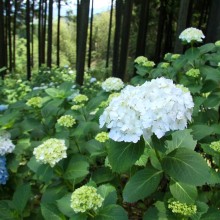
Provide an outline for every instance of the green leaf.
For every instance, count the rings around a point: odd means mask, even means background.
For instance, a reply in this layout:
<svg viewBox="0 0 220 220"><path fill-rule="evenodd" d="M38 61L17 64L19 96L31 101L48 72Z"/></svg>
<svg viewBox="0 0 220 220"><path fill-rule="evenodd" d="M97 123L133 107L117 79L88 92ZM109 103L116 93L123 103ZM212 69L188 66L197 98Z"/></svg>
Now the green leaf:
<svg viewBox="0 0 220 220"><path fill-rule="evenodd" d="M30 198L31 192L31 188L30 184L25 184L21 185L17 187L12 200L16 208L19 212L21 214L24 210L26 206L28 201Z"/></svg>
<svg viewBox="0 0 220 220"><path fill-rule="evenodd" d="M164 202L158 201L153 205L156 207L150 207L145 213L143 217L143 220L177 220L176 216L173 215L170 210L167 209L167 205Z"/></svg>
<svg viewBox="0 0 220 220"><path fill-rule="evenodd" d="M207 125L203 124L198 124L200 125L194 125L191 127L193 131L194 132L192 132L194 139L199 140L200 140L208 136L213 133L214 129L213 131L213 128Z"/></svg>
<svg viewBox="0 0 220 220"><path fill-rule="evenodd" d="M94 172L92 175L92 180L96 182L96 184L104 183L107 182L111 181L114 177L114 175L111 170L107 167L102 167L100 168L99 168L95 171Z"/></svg>
<svg viewBox="0 0 220 220"><path fill-rule="evenodd" d="M187 203L189 204L194 203L198 195L197 188L194 186L186 184L179 182L172 182L174 183L170 184L170 188L171 194L172 194L174 198L183 203Z"/></svg>
<svg viewBox="0 0 220 220"><path fill-rule="evenodd" d="M208 44L203 45L198 48L200 52L200 54L204 54L212 51L215 49L215 44L211 43L206 43Z"/></svg>
<svg viewBox="0 0 220 220"><path fill-rule="evenodd" d="M53 100L52 100L46 103L44 107L42 108L41 113L44 118L47 119L48 117L56 115L59 110L59 106L63 103L63 100L57 99Z"/></svg>
<svg viewBox="0 0 220 220"><path fill-rule="evenodd" d="M116 190L113 186L109 184L104 184L106 185L102 185L98 187L97 193L98 193L104 198L103 207L111 204L115 204L117 200L117 195Z"/></svg>
<svg viewBox="0 0 220 220"><path fill-rule="evenodd" d="M117 205L110 205L108 206L107 206L99 211L98 215L95 218L95 220L128 220L128 217L125 211L121 206Z"/></svg>
<svg viewBox="0 0 220 220"><path fill-rule="evenodd" d="M148 196L154 192L155 192L159 184L162 177L162 172L152 168L146 168L144 169L139 171L135 173L127 183L124 189L123 193L123 197L126 202L135 202L138 200L146 198Z"/></svg>
<svg viewBox="0 0 220 220"><path fill-rule="evenodd" d="M199 58L200 54L200 52L198 48L192 47L190 48L187 50L186 49L185 55L188 60L191 61L196 59Z"/></svg>
<svg viewBox="0 0 220 220"><path fill-rule="evenodd" d="M143 140L142 140L137 143L116 142L115 142L111 140L110 139L108 149L108 154L109 162L112 168L113 172L121 173L127 171L140 157L143 154L145 145Z"/></svg>
<svg viewBox="0 0 220 220"><path fill-rule="evenodd" d="M165 172L173 178L178 181L184 183L193 185L198 186L205 184L208 178L210 178L210 169L205 161L201 156L200 154L193 151L189 149L184 148L180 148L173 151L165 157L163 158L162 162L162 166Z"/></svg>
<svg viewBox="0 0 220 220"><path fill-rule="evenodd" d="M207 80L211 80L217 83L219 83L220 79L220 72L219 70L209 66L202 66L200 67L200 71L204 76L206 81Z"/></svg>
<svg viewBox="0 0 220 220"><path fill-rule="evenodd" d="M219 209L218 209L214 207L210 207L208 211L208 212L203 215L202 214L201 220L215 220L220 219L220 213Z"/></svg>
<svg viewBox="0 0 220 220"><path fill-rule="evenodd" d="M15 217L14 212L10 207L9 203L12 201L6 200L1 200L0 203L0 219L5 220L14 220L19 219Z"/></svg>
<svg viewBox="0 0 220 220"><path fill-rule="evenodd" d="M56 207L55 205L51 204L45 204L41 203L41 211L43 216L45 220L66 220L65 216L61 213L59 211Z"/></svg>
<svg viewBox="0 0 220 220"><path fill-rule="evenodd" d="M75 179L79 178L84 177L89 173L88 169L89 167L89 163L84 159L86 158L80 155L73 155L71 159L68 164L68 166L64 174L64 178L69 179Z"/></svg>
<svg viewBox="0 0 220 220"><path fill-rule="evenodd" d="M207 107L218 107L220 103L220 92L213 92L210 94L209 95L204 102L204 106Z"/></svg>
<svg viewBox="0 0 220 220"><path fill-rule="evenodd" d="M71 201L71 195L73 194L69 193L67 194L60 199L56 201L57 203L58 209L66 216L70 217L75 214L75 213L71 207L70 205Z"/></svg>
<svg viewBox="0 0 220 220"><path fill-rule="evenodd" d="M200 219L203 214L207 212L209 207L206 203L202 202L198 202L200 201L196 202L195 204L197 207L197 212L193 215L191 217L192 220L196 220Z"/></svg>
<svg viewBox="0 0 220 220"><path fill-rule="evenodd" d="M187 130L178 131L174 131L176 132L172 133L172 140L170 141L167 140L166 143L166 147L167 149L166 154L167 154L174 150L178 148L187 148L193 150L194 150L197 142L193 140L193 136L190 134L192 130L186 129Z"/></svg>
<svg viewBox="0 0 220 220"><path fill-rule="evenodd" d="M39 120L32 118L25 118L20 124L21 127L23 131L30 131L39 127L40 125L41 127L41 122L40 124Z"/></svg>

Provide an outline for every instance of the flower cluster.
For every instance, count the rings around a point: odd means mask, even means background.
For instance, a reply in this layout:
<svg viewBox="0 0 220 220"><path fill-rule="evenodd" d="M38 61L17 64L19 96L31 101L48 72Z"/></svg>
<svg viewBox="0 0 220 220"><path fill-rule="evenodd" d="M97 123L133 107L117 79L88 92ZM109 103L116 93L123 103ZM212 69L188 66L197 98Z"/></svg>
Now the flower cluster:
<svg viewBox="0 0 220 220"><path fill-rule="evenodd" d="M210 146L212 149L220 153L220 141L215 141L211 143Z"/></svg>
<svg viewBox="0 0 220 220"><path fill-rule="evenodd" d="M0 112L3 111L7 110L8 109L8 105L1 104L0 107Z"/></svg>
<svg viewBox="0 0 220 220"><path fill-rule="evenodd" d="M184 86L175 86L172 80L161 77L144 83L143 85L135 87L129 85L123 89L118 97L113 98L108 107L104 111L99 120L100 127L106 126L110 130L109 137L116 141L134 142L135 144L139 139L142 134L147 141L153 133L159 138L163 137L167 131L176 130L182 130L186 128L188 119L190 122L194 104L190 93Z"/></svg>
<svg viewBox="0 0 220 220"><path fill-rule="evenodd" d="M137 57L134 61L136 63L140 65L142 65L148 61L147 57L141 56Z"/></svg>
<svg viewBox="0 0 220 220"><path fill-rule="evenodd" d="M215 42L215 46L220 46L220 40L219 40Z"/></svg>
<svg viewBox="0 0 220 220"><path fill-rule="evenodd" d="M96 140L102 143L107 142L105 141L109 140L109 134L106 132L101 132L97 134L95 138Z"/></svg>
<svg viewBox="0 0 220 220"><path fill-rule="evenodd" d="M186 29L180 34L179 39L180 39L184 42L190 43L195 42L202 42L203 38L205 38L205 37L202 31L196 28L191 27Z"/></svg>
<svg viewBox="0 0 220 220"><path fill-rule="evenodd" d="M195 69L193 68L189 70L186 72L186 75L194 78L198 78L200 75L200 70L199 69Z"/></svg>
<svg viewBox="0 0 220 220"><path fill-rule="evenodd" d="M107 92L116 91L117 91L121 90L124 86L124 85L123 81L119 78L114 77L110 77L104 81L101 86L103 87L101 88Z"/></svg>
<svg viewBox="0 0 220 220"><path fill-rule="evenodd" d="M97 193L97 189L91 186L82 186L74 191L72 194L71 199L71 207L76 213L80 212L84 212L93 210L94 211L101 207L104 199Z"/></svg>
<svg viewBox="0 0 220 220"><path fill-rule="evenodd" d="M182 203L173 199L169 199L168 202L168 207L173 213L178 214L185 216L190 216L196 213L197 211L197 206L192 204L190 204Z"/></svg>
<svg viewBox="0 0 220 220"><path fill-rule="evenodd" d="M46 140L44 143L35 148L34 149L33 153L35 156L37 161L41 162L42 163L47 164L47 163L52 167L62 159L67 157L67 156L66 152L67 148L65 145L65 142L66 141L53 138Z"/></svg>
<svg viewBox="0 0 220 220"><path fill-rule="evenodd" d="M61 116L57 121L57 122L60 126L67 127L72 127L75 123L76 125L76 120L72 117L74 116L68 115L63 115L65 116Z"/></svg>
<svg viewBox="0 0 220 220"><path fill-rule="evenodd" d="M79 103L83 103L88 101L88 97L87 96L82 94L77 94L79 95L76 95L73 99L74 102L78 104Z"/></svg>
<svg viewBox="0 0 220 220"><path fill-rule="evenodd" d="M180 56L180 54L172 54L171 57L172 60L175 60L179 58Z"/></svg>
<svg viewBox="0 0 220 220"><path fill-rule="evenodd" d="M41 108L42 106L42 98L40 97L34 97L30 99L26 102L27 105L35 108Z"/></svg>
<svg viewBox="0 0 220 220"><path fill-rule="evenodd" d="M155 66L155 63L152 61L150 61L146 58L148 57L141 56L137 57L134 61L135 63L141 66L147 67L151 67Z"/></svg>
<svg viewBox="0 0 220 220"><path fill-rule="evenodd" d="M166 62L162 62L164 63L161 63L160 67L165 69L169 67L170 65L170 63Z"/></svg>
<svg viewBox="0 0 220 220"><path fill-rule="evenodd" d="M10 153L14 150L15 146L10 139L10 134L6 132L4 133L5 132L1 132L0 135L0 155L3 156L8 153Z"/></svg>
<svg viewBox="0 0 220 220"><path fill-rule="evenodd" d="M8 173L6 167L6 158L4 156L0 156L0 185L5 184L6 184L6 183L8 179Z"/></svg>

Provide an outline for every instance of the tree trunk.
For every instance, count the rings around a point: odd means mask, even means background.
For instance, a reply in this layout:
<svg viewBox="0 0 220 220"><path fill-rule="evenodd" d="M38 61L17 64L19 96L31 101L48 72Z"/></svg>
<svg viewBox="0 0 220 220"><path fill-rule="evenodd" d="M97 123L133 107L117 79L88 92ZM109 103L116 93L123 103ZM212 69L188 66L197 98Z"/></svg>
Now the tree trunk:
<svg viewBox="0 0 220 220"><path fill-rule="evenodd" d="M14 12L13 27L13 53L12 58L13 56L12 61L13 59L12 67L13 71L15 71L16 65L16 27L17 13L18 5L17 1L14 1Z"/></svg>
<svg viewBox="0 0 220 220"><path fill-rule="evenodd" d="M120 62L119 69L117 76L123 80L125 75L126 70L127 58L128 52L129 38L130 32L131 20L132 10L133 0L126 0L125 3L124 13L123 18L122 32L121 41L120 58Z"/></svg>
<svg viewBox="0 0 220 220"><path fill-rule="evenodd" d="M112 26L113 10L113 6L114 0L111 0L111 4L110 15L109 25L108 34L107 49L106 58L106 63L105 67L108 68L109 64L110 47L111 41L111 34Z"/></svg>
<svg viewBox="0 0 220 220"><path fill-rule="evenodd" d="M53 27L52 29L53 23L53 0L49 0L49 8L48 25L48 32L47 37L48 35L47 44L47 67L51 68L52 62L52 35Z"/></svg>
<svg viewBox="0 0 220 220"><path fill-rule="evenodd" d="M0 55L1 59L0 60L0 68L6 67L7 66L6 59L6 55L5 50L6 52L5 44L6 46L5 41L5 35L4 18L4 7L3 0L0 0L0 31L1 29L0 34ZM0 73L2 78L3 80L4 78L5 73L6 75L6 71L4 71Z"/></svg>
<svg viewBox="0 0 220 220"><path fill-rule="evenodd" d="M60 64L60 22L61 14L60 16L61 8L61 0L58 0L58 15L57 30L57 65L59 68Z"/></svg>
<svg viewBox="0 0 220 220"><path fill-rule="evenodd" d="M89 41L89 45L88 60L88 67L90 70L91 64L92 48L92 43L93 27L93 10L94 0L91 0L91 11L90 26L90 30Z"/></svg>
<svg viewBox="0 0 220 220"><path fill-rule="evenodd" d="M214 42L220 39L220 5L220 1L218 0L212 0L208 18L208 22L206 36L206 43L213 42Z"/></svg>
<svg viewBox="0 0 220 220"><path fill-rule="evenodd" d="M154 58L155 62L159 62L161 57L161 53L162 43L164 32L164 27L166 16L166 2L165 0L161 0L160 3L159 18L157 30L157 37L155 50L155 54Z"/></svg>
<svg viewBox="0 0 220 220"><path fill-rule="evenodd" d="M27 80L30 80L31 76L31 65L30 48L30 1L28 0L26 0L26 46L27 50L26 54L27 66Z"/></svg>
<svg viewBox="0 0 220 220"><path fill-rule="evenodd" d="M114 40L113 57L112 74L112 76L117 76L118 71L119 55L120 40L121 26L122 14L123 0L116 0L116 6L115 10L116 10L115 14L116 18L115 17L116 21L115 27Z"/></svg>
<svg viewBox="0 0 220 220"><path fill-rule="evenodd" d="M84 76L84 72L86 55L86 50L87 36L88 24L89 16L89 12L90 0L81 0L78 5L79 9L78 7L79 14L76 16L80 16L79 17L77 20L77 31L79 31L79 33L77 35L77 57L76 68L77 72L76 77L76 83L80 85L83 85Z"/></svg>
<svg viewBox="0 0 220 220"><path fill-rule="evenodd" d="M181 0L180 5L177 24L176 36L174 49L174 53L183 53L183 45L180 39L179 38L180 33L185 29L186 29L187 20L188 14L188 10L190 2L190 0Z"/></svg>
<svg viewBox="0 0 220 220"><path fill-rule="evenodd" d="M42 64L42 50L41 52L42 44L42 0L39 1L38 16L38 66L40 67Z"/></svg>
<svg viewBox="0 0 220 220"><path fill-rule="evenodd" d="M141 3L141 10L139 20L138 33L136 47L136 53L135 55L136 57L141 56L145 56L146 40L148 24L149 14L149 6L150 0L142 0Z"/></svg>
<svg viewBox="0 0 220 220"><path fill-rule="evenodd" d="M11 4L10 0L7 0L6 3L6 22L7 30L7 34L8 52L9 70L11 73L12 67L12 43L11 28Z"/></svg>
<svg viewBox="0 0 220 220"><path fill-rule="evenodd" d="M32 14L31 21L31 67L35 66L34 65L34 9L35 7L34 0L33 0L31 5L31 9L32 13L30 14Z"/></svg>

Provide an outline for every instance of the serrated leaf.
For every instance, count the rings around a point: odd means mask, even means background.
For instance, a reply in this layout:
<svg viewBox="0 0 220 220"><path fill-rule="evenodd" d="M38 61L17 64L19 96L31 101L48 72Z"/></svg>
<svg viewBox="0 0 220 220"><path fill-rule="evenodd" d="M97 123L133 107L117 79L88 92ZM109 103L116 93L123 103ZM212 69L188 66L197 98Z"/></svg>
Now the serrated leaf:
<svg viewBox="0 0 220 220"><path fill-rule="evenodd" d="M200 72L205 76L205 80L211 80L217 83L219 83L220 79L220 72L219 70L214 68L210 66L201 66L200 68Z"/></svg>
<svg viewBox="0 0 220 220"><path fill-rule="evenodd" d="M55 202L57 202L57 206L60 211L65 215L69 217L70 217L75 214L76 214L70 206L71 200L71 193L69 193L67 194L60 199Z"/></svg>
<svg viewBox="0 0 220 220"><path fill-rule="evenodd" d="M98 220L117 220L115 219L120 220L118 219L123 220L128 220L128 218L127 214L123 208L121 206L117 205L110 205L108 206L107 206L99 211L99 212L95 219Z"/></svg>
<svg viewBox="0 0 220 220"><path fill-rule="evenodd" d="M134 163L139 159L142 154L143 154L145 145L143 140L136 143L119 142L109 141L109 145L107 150L108 152L108 154L109 162L112 168L113 172L121 173L126 171L130 168L131 168Z"/></svg>
<svg viewBox="0 0 220 220"><path fill-rule="evenodd" d="M194 186L186 184L179 182L174 182L170 184L170 188L171 194L172 194L174 198L183 203L187 203L189 204L194 203L198 195L197 188Z"/></svg>
<svg viewBox="0 0 220 220"><path fill-rule="evenodd" d="M86 161L77 161L71 160L71 163L69 163L64 175L64 178L69 179L74 179L84 177L89 173L88 169L89 167L89 163Z"/></svg>
<svg viewBox="0 0 220 220"><path fill-rule="evenodd" d="M117 199L117 195L116 190L113 186L109 184L104 184L106 185L102 185L98 187L97 192L98 193L104 198L103 207L107 205L114 204L116 204Z"/></svg>
<svg viewBox="0 0 220 220"><path fill-rule="evenodd" d="M12 200L15 206L19 213L22 213L27 203L30 198L31 192L31 188L29 184L25 184L21 185L17 187Z"/></svg>
<svg viewBox="0 0 220 220"><path fill-rule="evenodd" d="M189 149L184 148L180 148L173 151L165 157L163 158L162 162L162 166L165 172L177 181L184 183L193 185L198 186L205 184L210 177L210 169L205 161L201 156L200 154L193 151Z"/></svg>
<svg viewBox="0 0 220 220"><path fill-rule="evenodd" d="M135 202L141 199L143 199L145 198L154 192L155 192L159 184L162 177L162 171L159 171L153 168L146 168L144 169L139 171L135 173L127 183L123 191L123 199L127 202Z"/></svg>
<svg viewBox="0 0 220 220"><path fill-rule="evenodd" d="M176 132L172 133L172 139L171 141L167 140L166 143L166 147L167 149L166 154L167 154L174 150L178 148L187 148L193 150L194 150L197 142L193 140L193 136L190 134L192 130L186 129L187 130L178 131L174 131Z"/></svg>
<svg viewBox="0 0 220 220"><path fill-rule="evenodd" d="M200 140L208 136L213 133L214 129L213 128L209 126L204 124L199 124L201 125L194 125L191 127L193 131L192 132L194 139L199 140Z"/></svg>
<svg viewBox="0 0 220 220"><path fill-rule="evenodd" d="M41 203L41 211L43 216L45 220L66 220L65 216L61 213L59 211L56 207L55 205L51 204L45 204Z"/></svg>

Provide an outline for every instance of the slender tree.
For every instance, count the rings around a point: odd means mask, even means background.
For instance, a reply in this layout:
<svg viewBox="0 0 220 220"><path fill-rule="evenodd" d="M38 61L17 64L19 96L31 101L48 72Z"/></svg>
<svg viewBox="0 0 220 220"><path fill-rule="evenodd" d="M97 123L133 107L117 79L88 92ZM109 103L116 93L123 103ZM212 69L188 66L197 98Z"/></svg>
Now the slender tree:
<svg viewBox="0 0 220 220"><path fill-rule="evenodd" d="M107 46L106 59L106 63L105 67L108 68L109 64L110 48L111 44L111 40L112 26L113 10L114 0L111 0L111 4L110 15L109 23L108 36Z"/></svg>
<svg viewBox="0 0 220 220"><path fill-rule="evenodd" d="M52 62L52 38L53 28L52 30L53 24L53 0L49 0L49 8L48 25L48 32L47 37L48 35L47 44L47 66L51 68Z"/></svg>
<svg viewBox="0 0 220 220"><path fill-rule="evenodd" d="M5 35L4 18L4 4L3 0L0 0L0 31L1 29L0 34L0 58L1 56L0 63L0 69L7 66L6 59L6 55L5 51L6 53ZM3 79L6 72L4 71L2 71L1 74L2 79Z"/></svg>
<svg viewBox="0 0 220 220"><path fill-rule="evenodd" d="M220 1L218 0L212 0L211 3L211 5L208 20L206 35L206 42L214 42L220 39L220 5Z"/></svg>
<svg viewBox="0 0 220 220"><path fill-rule="evenodd" d="M179 41L179 36L182 31L186 28L188 15L188 9L190 4L190 0L181 0L180 3L179 11L178 16L177 26L176 33L175 43L174 50L175 53L182 53L183 51L183 46L180 40Z"/></svg>
<svg viewBox="0 0 220 220"><path fill-rule="evenodd" d="M135 56L137 57L142 55L143 56L145 55L146 43L146 39L148 26L149 18L149 6L150 0L141 0L141 4L140 5L141 9L139 19L138 33L137 40L136 48L136 52Z"/></svg>
<svg viewBox="0 0 220 220"><path fill-rule="evenodd" d="M91 62L92 50L92 44L93 28L93 13L94 9L93 11L94 5L94 0L91 0L91 8L90 27L89 41L89 45L88 60L88 68L92 67L91 66Z"/></svg>
<svg viewBox="0 0 220 220"><path fill-rule="evenodd" d="M126 0L125 3L123 19L122 30L121 42L120 57L120 64L118 69L119 69L117 76L122 79L124 79L125 74L126 70L127 59L129 42L130 31L131 21L132 10L133 0Z"/></svg>
<svg viewBox="0 0 220 220"><path fill-rule="evenodd" d="M60 64L60 28L61 12L61 0L58 0L58 14L57 29L57 65L59 68Z"/></svg>
<svg viewBox="0 0 220 220"><path fill-rule="evenodd" d="M30 1L28 0L26 0L26 46L27 52L26 52L27 68L27 80L30 80L31 76L31 64L30 43Z"/></svg>
<svg viewBox="0 0 220 220"><path fill-rule="evenodd" d="M115 14L115 18L116 22L115 25L114 42L113 51L113 57L112 74L113 76L117 76L118 71L119 59L119 52L120 42L121 24L122 16L123 0L116 0Z"/></svg>
<svg viewBox="0 0 220 220"><path fill-rule="evenodd" d="M6 37L7 35L7 40L8 50L7 48L8 54L8 64L9 64L8 66L10 73L12 69L12 38L11 21L11 2L10 0L6 0L6 28L7 32L5 33L7 33Z"/></svg>
<svg viewBox="0 0 220 220"><path fill-rule="evenodd" d="M77 20L77 31L79 31L79 33L77 33L77 55L76 68L77 72L76 77L76 83L80 85L83 85L84 75L85 62L86 52L87 32L88 28L89 12L90 0L81 0L81 2L78 2L78 7L77 11L80 13L76 15L80 17Z"/></svg>
<svg viewBox="0 0 220 220"><path fill-rule="evenodd" d="M157 62L159 62L161 54L162 44L162 42L164 34L164 27L166 16L166 7L167 1L165 0L160 0L159 18L158 22L157 31L157 36L155 50L154 60Z"/></svg>
<svg viewBox="0 0 220 220"><path fill-rule="evenodd" d="M34 0L33 0L31 4L31 16L32 14L31 19L31 67L35 66L34 65L34 21L35 7Z"/></svg>
<svg viewBox="0 0 220 220"><path fill-rule="evenodd" d="M12 68L14 72L16 65L16 25L18 6L18 2L16 1L14 1L14 10L13 25L13 53L12 58L13 56L12 61Z"/></svg>

